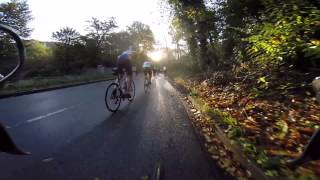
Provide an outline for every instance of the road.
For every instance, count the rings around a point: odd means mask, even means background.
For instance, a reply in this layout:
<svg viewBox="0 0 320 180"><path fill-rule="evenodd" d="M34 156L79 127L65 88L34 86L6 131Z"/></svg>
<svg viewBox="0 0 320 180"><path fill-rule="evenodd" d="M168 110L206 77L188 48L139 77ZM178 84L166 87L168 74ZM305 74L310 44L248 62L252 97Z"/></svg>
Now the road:
<svg viewBox="0 0 320 180"><path fill-rule="evenodd" d="M157 162L162 162L165 172L165 179L228 179L220 169L208 159L206 153L202 150L186 112L170 83L162 76L154 77L150 94L144 94L143 89L143 77L138 75L135 79L136 85L136 97L132 103L124 102L117 113L113 114L106 110L104 102L105 89L110 82L103 82L39 93L16 97L0 99L0 120L7 128L10 134L19 146L33 154L29 156L15 156L3 153L0 154L0 179L34 179L84 179L88 180L117 179L139 179L151 175Z"/></svg>

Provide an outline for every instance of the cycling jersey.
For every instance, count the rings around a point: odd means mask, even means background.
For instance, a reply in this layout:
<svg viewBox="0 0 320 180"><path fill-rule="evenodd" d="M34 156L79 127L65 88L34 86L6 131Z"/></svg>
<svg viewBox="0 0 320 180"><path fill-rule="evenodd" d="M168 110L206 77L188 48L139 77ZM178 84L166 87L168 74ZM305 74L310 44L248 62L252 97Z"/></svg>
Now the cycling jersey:
<svg viewBox="0 0 320 180"><path fill-rule="evenodd" d="M143 64L143 68L152 68L152 62L148 61L145 61Z"/></svg>
<svg viewBox="0 0 320 180"><path fill-rule="evenodd" d="M125 52L123 52L118 58L118 62L129 61L130 60L129 53Z"/></svg>
<svg viewBox="0 0 320 180"><path fill-rule="evenodd" d="M126 51L122 53L118 58L117 62L117 66L119 70L120 73L123 73L123 69L125 69L127 71L128 75L132 75L132 65L130 61L130 55L128 51Z"/></svg>

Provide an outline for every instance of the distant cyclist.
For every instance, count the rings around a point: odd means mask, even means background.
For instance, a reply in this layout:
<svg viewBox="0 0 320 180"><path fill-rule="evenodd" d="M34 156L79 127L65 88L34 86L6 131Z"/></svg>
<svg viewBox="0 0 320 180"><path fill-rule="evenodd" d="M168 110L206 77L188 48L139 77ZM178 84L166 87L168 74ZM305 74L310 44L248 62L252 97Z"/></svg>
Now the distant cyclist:
<svg viewBox="0 0 320 180"><path fill-rule="evenodd" d="M163 74L166 75L167 70L166 66L163 66Z"/></svg>
<svg viewBox="0 0 320 180"><path fill-rule="evenodd" d="M143 70L145 75L145 79L147 77L149 78L148 81L151 85L151 80L153 68L153 64L150 60L146 60L143 64Z"/></svg>
<svg viewBox="0 0 320 180"><path fill-rule="evenodd" d="M134 52L131 47L129 49L125 51L120 55L118 56L117 63L118 70L120 74L123 74L123 70L124 68L127 74L127 78L129 78L125 80L127 85L126 84L127 89L126 87L124 95L127 98L131 98L130 92L131 88L131 83L127 83L132 81L132 65L131 63L132 55Z"/></svg>

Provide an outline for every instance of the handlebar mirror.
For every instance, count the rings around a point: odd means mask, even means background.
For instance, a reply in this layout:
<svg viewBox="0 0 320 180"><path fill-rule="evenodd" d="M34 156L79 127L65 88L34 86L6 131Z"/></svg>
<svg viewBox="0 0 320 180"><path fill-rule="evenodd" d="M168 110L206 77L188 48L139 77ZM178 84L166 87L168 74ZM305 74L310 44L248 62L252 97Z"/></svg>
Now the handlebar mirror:
<svg viewBox="0 0 320 180"><path fill-rule="evenodd" d="M23 64L25 59L25 52L23 44L21 40L15 31L9 27L5 25L0 24L0 85L3 85L4 83L5 82L11 78L19 71Z"/></svg>
<svg viewBox="0 0 320 180"><path fill-rule="evenodd" d="M17 33L15 33L13 29L5 25L0 24L0 89L4 84L4 83L15 75L21 68L24 62L25 58L25 52L23 44ZM21 155L26 155L30 154L19 149L9 135L5 127L0 123L0 152L4 152L12 154Z"/></svg>

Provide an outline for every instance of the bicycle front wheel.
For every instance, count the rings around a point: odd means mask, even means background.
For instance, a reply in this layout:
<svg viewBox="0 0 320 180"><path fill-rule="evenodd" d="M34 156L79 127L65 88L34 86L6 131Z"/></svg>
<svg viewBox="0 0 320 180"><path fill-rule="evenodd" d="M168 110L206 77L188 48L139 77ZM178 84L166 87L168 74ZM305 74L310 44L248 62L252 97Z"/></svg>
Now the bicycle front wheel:
<svg viewBox="0 0 320 180"><path fill-rule="evenodd" d="M135 96L135 84L133 80L131 82L131 86L128 86L132 88L131 89L130 93L131 97L127 99L130 101L134 101L133 100Z"/></svg>
<svg viewBox="0 0 320 180"><path fill-rule="evenodd" d="M121 99L122 93L120 87L117 83L111 83L108 87L106 91L105 98L105 103L108 110L112 112L116 112L119 108L121 103Z"/></svg>

